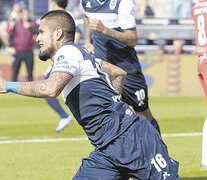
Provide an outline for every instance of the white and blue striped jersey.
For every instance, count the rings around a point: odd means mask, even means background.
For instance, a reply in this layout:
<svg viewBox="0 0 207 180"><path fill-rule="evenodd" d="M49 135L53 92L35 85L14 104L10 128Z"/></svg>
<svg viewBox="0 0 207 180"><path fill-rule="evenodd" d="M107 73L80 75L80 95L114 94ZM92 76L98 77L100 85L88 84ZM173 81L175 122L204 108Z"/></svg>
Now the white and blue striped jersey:
<svg viewBox="0 0 207 180"><path fill-rule="evenodd" d="M56 54L54 59L54 63L53 68L51 73L58 72L64 72L69 74L72 76L72 80L66 85L62 92L63 99L71 111L78 122L83 128L88 136L92 144L97 148L103 147L115 139L127 129L138 117L129 107L128 105L121 100L119 95L115 91L112 85L108 75L102 71L100 64L103 62L99 59L94 59L81 44L69 44L60 48Z"/></svg>
<svg viewBox="0 0 207 180"><path fill-rule="evenodd" d="M104 1L96 0L81 0L81 4L83 8L84 13L90 22L91 19L98 19L107 27L122 32L127 29L132 29L136 28L136 23L134 15L134 4L133 0L102 0ZM126 71L129 74L139 73L142 74L140 64L139 64L135 49L124 44L108 36L101 33L95 32L97 31L92 31L92 39L95 51L94 56L102 59L120 67Z"/></svg>

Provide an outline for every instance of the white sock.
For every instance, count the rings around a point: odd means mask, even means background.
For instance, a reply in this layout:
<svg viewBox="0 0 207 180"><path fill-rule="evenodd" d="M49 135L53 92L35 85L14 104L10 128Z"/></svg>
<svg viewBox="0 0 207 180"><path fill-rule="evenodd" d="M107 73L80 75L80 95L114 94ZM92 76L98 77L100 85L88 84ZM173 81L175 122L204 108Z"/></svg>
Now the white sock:
<svg viewBox="0 0 207 180"><path fill-rule="evenodd" d="M203 165L207 165L207 116L203 125L203 133L202 148L202 157L201 162Z"/></svg>

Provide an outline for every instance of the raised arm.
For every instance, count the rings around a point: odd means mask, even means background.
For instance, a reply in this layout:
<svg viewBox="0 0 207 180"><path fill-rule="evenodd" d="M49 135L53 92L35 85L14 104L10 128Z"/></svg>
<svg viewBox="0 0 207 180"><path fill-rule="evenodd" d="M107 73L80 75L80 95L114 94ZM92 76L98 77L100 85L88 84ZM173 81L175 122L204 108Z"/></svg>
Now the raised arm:
<svg viewBox="0 0 207 180"><path fill-rule="evenodd" d="M104 25L101 21L96 19L92 19L89 24L90 31L91 30L93 30L100 33L104 34L113 38L128 46L133 47L137 45L138 40L137 33L135 28L133 29L124 30L123 32L120 32L116 30L109 28L105 26Z"/></svg>
<svg viewBox="0 0 207 180"><path fill-rule="evenodd" d="M60 72L53 72L48 79L44 80L28 82L10 82L3 80L5 79L0 78L0 93L14 92L15 93L26 96L35 97L48 98L53 97L57 97L61 92L66 85L72 78L72 76L66 73Z"/></svg>
<svg viewBox="0 0 207 180"><path fill-rule="evenodd" d="M102 66L101 65L102 70L108 74L111 80L114 87L118 94L121 94L123 87L127 74L125 71L117 66L116 66L105 61L103 61Z"/></svg>

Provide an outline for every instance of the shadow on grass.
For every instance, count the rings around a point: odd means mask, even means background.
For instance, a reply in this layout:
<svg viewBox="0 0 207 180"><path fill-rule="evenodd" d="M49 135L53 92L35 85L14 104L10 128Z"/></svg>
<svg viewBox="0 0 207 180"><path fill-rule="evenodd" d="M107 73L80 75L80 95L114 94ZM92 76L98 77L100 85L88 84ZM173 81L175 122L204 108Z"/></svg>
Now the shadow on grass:
<svg viewBox="0 0 207 180"><path fill-rule="evenodd" d="M191 177L184 178L186 177L181 177L181 180L207 180L207 177L192 177L190 178Z"/></svg>

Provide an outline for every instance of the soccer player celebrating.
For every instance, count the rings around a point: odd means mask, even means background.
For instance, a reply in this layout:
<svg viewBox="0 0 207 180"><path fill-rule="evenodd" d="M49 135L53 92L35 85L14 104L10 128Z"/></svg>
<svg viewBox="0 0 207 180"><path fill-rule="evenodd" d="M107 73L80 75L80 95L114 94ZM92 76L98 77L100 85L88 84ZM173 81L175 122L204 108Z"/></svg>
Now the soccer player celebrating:
<svg viewBox="0 0 207 180"><path fill-rule="evenodd" d="M69 107L75 118L85 131L91 143L96 149L86 158L84 158L80 167L73 180L90 180L129 179L130 177L136 180L140 179L167 180L180 180L178 173L178 162L170 158L166 146L157 130L146 120L142 117L133 112L127 104L123 102L120 96L126 75L125 71L118 67L91 56L83 46L79 44L74 44L75 24L73 18L65 11L59 10L55 10L47 13L41 18L37 40L40 46L39 58L44 61L48 59L52 60L54 64L50 77L44 80L29 82L8 82L0 77L0 93L12 92L26 96L37 97L57 97L61 92L66 105Z"/></svg>
<svg viewBox="0 0 207 180"><path fill-rule="evenodd" d="M197 67L198 72L198 76L204 93L206 101L207 103L207 0L200 0L194 5L193 12L193 17L195 29L196 37L196 41L198 60L198 69ZM203 127L203 134L202 153L201 168L207 170L207 116L206 118Z"/></svg>

